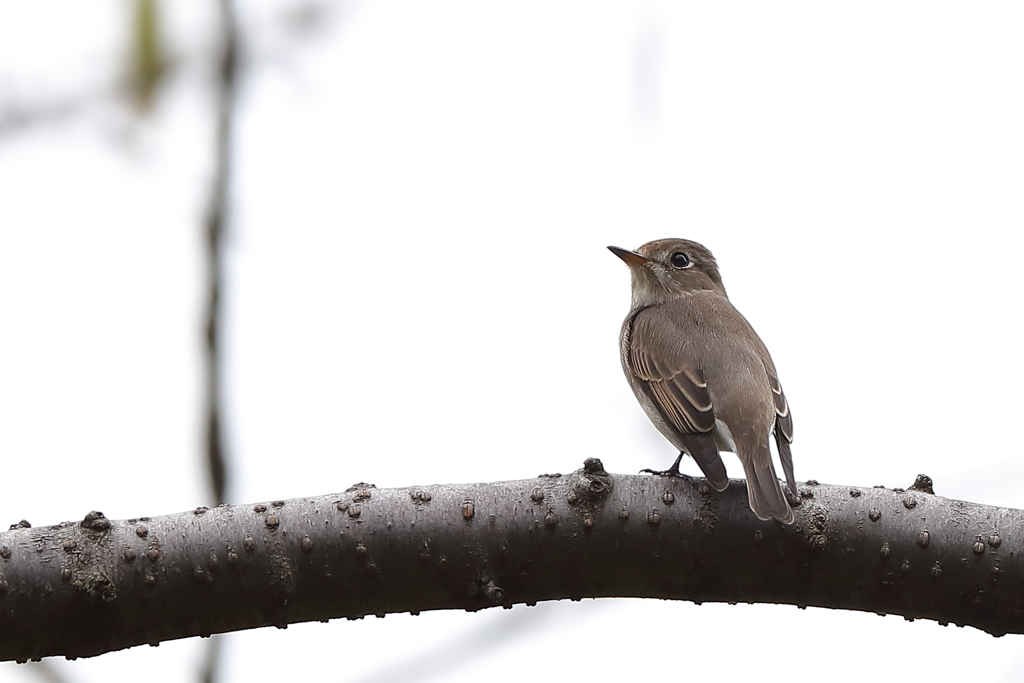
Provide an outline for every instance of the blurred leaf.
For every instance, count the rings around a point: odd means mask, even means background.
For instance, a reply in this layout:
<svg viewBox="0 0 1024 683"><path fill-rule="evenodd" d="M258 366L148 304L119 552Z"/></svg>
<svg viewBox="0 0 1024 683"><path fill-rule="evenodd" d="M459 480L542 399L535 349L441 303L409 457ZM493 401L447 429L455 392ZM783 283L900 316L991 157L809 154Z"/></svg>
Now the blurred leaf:
<svg viewBox="0 0 1024 683"><path fill-rule="evenodd" d="M131 96L141 113L146 113L151 107L155 94L165 78L167 71L167 60L160 32L160 26L156 0L136 0L129 69L130 76L129 83Z"/></svg>

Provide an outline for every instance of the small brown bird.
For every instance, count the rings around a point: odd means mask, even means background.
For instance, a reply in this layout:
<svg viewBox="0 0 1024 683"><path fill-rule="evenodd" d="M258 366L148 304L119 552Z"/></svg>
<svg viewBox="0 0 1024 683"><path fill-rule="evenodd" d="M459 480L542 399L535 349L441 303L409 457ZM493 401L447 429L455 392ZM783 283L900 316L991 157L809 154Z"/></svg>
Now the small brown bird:
<svg viewBox="0 0 1024 683"><path fill-rule="evenodd" d="M622 326L620 341L621 359L627 379L650 421L681 452L670 469L652 474L679 476L679 463L685 452L695 459L714 490L725 490L729 481L718 450L736 452L745 470L750 508L761 520L775 519L790 525L795 517L776 476L768 442L773 431L790 492L797 496L790 445L793 437L792 416L768 350L748 322L729 301L712 252L696 242L680 239L664 239L647 243L634 252L615 247L608 248L629 265L632 276L632 307Z"/></svg>

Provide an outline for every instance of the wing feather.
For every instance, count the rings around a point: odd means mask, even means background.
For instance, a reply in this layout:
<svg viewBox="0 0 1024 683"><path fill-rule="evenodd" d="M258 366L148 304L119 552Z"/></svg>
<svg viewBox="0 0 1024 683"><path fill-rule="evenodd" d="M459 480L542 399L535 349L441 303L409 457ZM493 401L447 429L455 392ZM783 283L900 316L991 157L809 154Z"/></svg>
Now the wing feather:
<svg viewBox="0 0 1024 683"><path fill-rule="evenodd" d="M634 375L646 385L656 405L668 423L682 434L709 433L715 427L715 417L711 398L703 371L697 366L678 359L676 363L655 362L645 350L633 344L629 352L630 368Z"/></svg>
<svg viewBox="0 0 1024 683"><path fill-rule="evenodd" d="M793 440L793 422L788 403L778 378L769 372L768 377L773 394L776 416L775 427L774 431L780 460L787 480L788 487L794 495L798 495L794 472L792 454L790 445Z"/></svg>
<svg viewBox="0 0 1024 683"><path fill-rule="evenodd" d="M669 352L653 357L647 350L635 344L627 330L625 356L629 371L636 381L638 391L642 391L654 405L666 426L675 432L683 450L697 462L712 488L721 492L728 486L728 477L713 436L716 420L711 397L704 372L699 366L685 358L681 347L671 347Z"/></svg>

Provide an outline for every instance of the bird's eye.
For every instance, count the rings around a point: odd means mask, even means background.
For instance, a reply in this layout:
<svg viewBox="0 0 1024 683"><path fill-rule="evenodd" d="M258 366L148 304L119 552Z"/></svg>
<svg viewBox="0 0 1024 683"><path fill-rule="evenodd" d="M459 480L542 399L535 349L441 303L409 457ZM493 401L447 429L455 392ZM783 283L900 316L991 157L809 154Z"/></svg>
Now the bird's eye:
<svg viewBox="0 0 1024 683"><path fill-rule="evenodd" d="M691 264L689 257L683 252L676 252L671 255L670 260L671 265L676 268L681 269L688 268Z"/></svg>

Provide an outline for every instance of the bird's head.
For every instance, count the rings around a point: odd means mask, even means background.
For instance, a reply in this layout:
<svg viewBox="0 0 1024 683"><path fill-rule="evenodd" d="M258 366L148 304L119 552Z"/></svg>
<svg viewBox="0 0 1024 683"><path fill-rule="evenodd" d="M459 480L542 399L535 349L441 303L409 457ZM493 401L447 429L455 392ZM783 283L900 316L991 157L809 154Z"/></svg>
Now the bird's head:
<svg viewBox="0 0 1024 683"><path fill-rule="evenodd" d="M634 308L662 303L699 291L711 291L726 295L715 259L709 250L700 244L689 240L679 239L663 239L646 243L634 252L616 247L607 247L631 268L633 303Z"/></svg>

